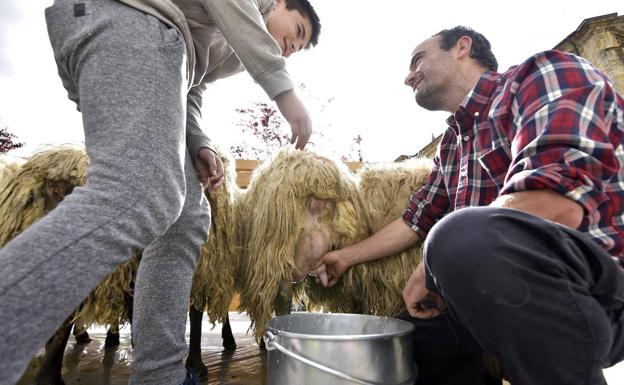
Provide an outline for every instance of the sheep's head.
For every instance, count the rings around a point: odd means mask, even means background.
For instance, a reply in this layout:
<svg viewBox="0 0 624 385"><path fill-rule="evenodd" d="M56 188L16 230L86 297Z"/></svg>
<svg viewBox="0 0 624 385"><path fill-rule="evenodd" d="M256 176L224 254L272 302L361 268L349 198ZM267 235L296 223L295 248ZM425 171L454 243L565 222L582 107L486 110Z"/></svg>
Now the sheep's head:
<svg viewBox="0 0 624 385"><path fill-rule="evenodd" d="M3 220L0 224L0 247L6 243L15 236L23 231L33 223L53 209L76 186L83 185L89 160L84 149L70 146L63 146L44 151L33 156L22 165L14 170L10 176L6 176L0 187L0 213Z"/></svg>
<svg viewBox="0 0 624 385"><path fill-rule="evenodd" d="M242 234L244 283L241 304L261 329L265 326L258 319L268 320L273 309L272 304L282 283L301 281L327 251L348 245L364 238L369 234L368 221L356 181L343 164L314 154L308 151L294 151L284 150L258 168L253 176L249 187L243 198L237 215L238 229Z"/></svg>

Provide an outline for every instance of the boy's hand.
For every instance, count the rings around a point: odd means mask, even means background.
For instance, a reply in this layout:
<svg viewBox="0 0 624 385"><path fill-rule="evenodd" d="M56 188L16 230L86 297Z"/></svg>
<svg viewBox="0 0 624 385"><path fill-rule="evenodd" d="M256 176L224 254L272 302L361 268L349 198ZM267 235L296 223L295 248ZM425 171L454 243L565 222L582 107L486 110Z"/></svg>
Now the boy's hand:
<svg viewBox="0 0 624 385"><path fill-rule="evenodd" d="M195 167L199 175L200 181L205 188L209 187L212 192L223 183L223 175L224 177L223 165L220 159L213 150L203 147L198 150Z"/></svg>
<svg viewBox="0 0 624 385"><path fill-rule="evenodd" d="M291 144L296 142L295 149L303 149L311 136L311 120L308 112L301 101L292 89L281 93L274 98L281 113L290 125L292 134L291 139Z"/></svg>

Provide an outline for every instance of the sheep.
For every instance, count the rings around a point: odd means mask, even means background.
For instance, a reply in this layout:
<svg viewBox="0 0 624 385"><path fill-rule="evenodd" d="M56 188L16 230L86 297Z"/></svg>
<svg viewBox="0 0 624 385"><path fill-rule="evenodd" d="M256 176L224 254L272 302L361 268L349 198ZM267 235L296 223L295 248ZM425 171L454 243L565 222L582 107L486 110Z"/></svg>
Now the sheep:
<svg viewBox="0 0 624 385"><path fill-rule="evenodd" d="M18 171L21 166L21 162L12 160L5 156L0 156L0 191L4 183L8 180Z"/></svg>
<svg viewBox="0 0 624 385"><path fill-rule="evenodd" d="M356 181L343 164L307 151L282 150L255 170L247 190L238 200L235 207L237 247L240 251L241 309L249 314L258 339L261 335L273 313L282 314L289 312L288 302L293 292L292 281L301 281L307 274L315 260L323 255L324 251L345 246L368 235L368 221ZM351 305L344 303L345 309Z"/></svg>
<svg viewBox="0 0 624 385"><path fill-rule="evenodd" d="M339 282L331 288L323 288L312 279L305 279L310 269L325 252L362 240L391 220L400 216L411 194L421 186L430 170L425 161L415 161L410 164L366 167L359 175L360 184L343 164L307 151L284 150L259 166L253 175L248 190L238 200L235 206L237 246L241 253L241 309L248 312L258 338L262 335L269 319L275 314L288 313L289 298L304 302L310 310L386 315L396 315L402 309L401 289L420 260L420 250L416 248L380 261L356 266L348 270Z"/></svg>
<svg viewBox="0 0 624 385"><path fill-rule="evenodd" d="M350 289L340 289L343 295L349 294L354 296L353 300L354 306L348 309L338 308L325 299L327 289L323 287L315 280L310 280L306 290L309 303L308 308L333 312L353 312L363 314L386 316L397 316L404 308L402 297L402 290L411 273L422 259L421 247L418 245L396 255L378 260L353 266L342 276L343 286ZM372 164L364 167L358 172L359 189L365 203L365 209L369 219L369 229L371 234L376 232L389 223L401 216L407 206L410 196L424 184L430 171L430 159L413 159L402 163Z"/></svg>
<svg viewBox="0 0 624 385"><path fill-rule="evenodd" d="M191 322L191 343L187 365L195 367L199 373L207 374L200 355L202 311L206 310L212 323L219 321L224 323L223 336L225 349L235 349L236 347L227 316L228 306L234 294L236 266L236 258L229 258L233 253L229 248L233 243L228 238L233 234L232 205L237 193L232 161L226 155L220 155L225 168L225 180L223 185L215 191L207 194L212 210L212 223L209 239L203 247L193 281L193 287L189 310ZM52 210L73 188L84 184L89 160L83 148L63 146L44 151L34 156L20 167L3 163L0 185L0 214L5 219L0 225L0 247ZM111 348L119 345L118 326L131 321L133 286L141 255L137 253L119 266L94 289L83 302L62 324L46 345L46 350L40 369L35 378L36 383L62 384L61 371L64 351L73 325L77 342L88 343L90 339L86 330L90 324L109 325L105 347Z"/></svg>
<svg viewBox="0 0 624 385"><path fill-rule="evenodd" d="M86 171L88 164L88 157L84 150L77 147L63 146L38 153L5 176L0 183L0 217L4 218L0 225L0 248L57 206L59 202L77 186L84 184ZM113 274L114 278L108 277L94 290L78 309L68 316L46 345L46 353L43 358L41 367L35 378L36 383L46 383L63 384L61 373L63 354L72 326L76 323L79 327L75 331L78 341L88 342L89 338L85 328L91 323L102 323L116 326L129 318L123 293L129 293L137 262L131 260L123 264ZM109 332L108 344L118 342L118 335ZM109 301L114 298L123 300Z"/></svg>
<svg viewBox="0 0 624 385"><path fill-rule="evenodd" d="M241 193L236 184L236 174L233 160L223 152L217 149L220 158L224 167L224 183L214 191L207 190L206 194L211 206L211 225L208 240L203 246L197 263L191 292L189 316L190 320L190 329L189 354L186 361L186 366L194 369L201 379L206 379L208 374L207 368L203 363L201 357L201 337L203 312L205 311L211 323L221 322L223 324L222 335L224 349L230 351L237 348L229 322L228 314L229 306L240 283L237 279L239 268L239 259L234 240L234 205Z"/></svg>

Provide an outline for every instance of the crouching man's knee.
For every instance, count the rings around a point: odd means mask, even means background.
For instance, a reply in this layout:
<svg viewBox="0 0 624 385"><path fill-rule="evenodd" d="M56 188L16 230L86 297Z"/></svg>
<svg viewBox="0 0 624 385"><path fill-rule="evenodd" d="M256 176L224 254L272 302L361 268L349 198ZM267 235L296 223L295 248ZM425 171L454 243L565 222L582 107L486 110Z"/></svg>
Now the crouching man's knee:
<svg viewBox="0 0 624 385"><path fill-rule="evenodd" d="M501 253L506 253L508 244L513 243L513 237L506 236L515 228L514 217L516 211L507 209L488 207L473 207L461 209L451 213L438 222L431 230L425 241L424 252L428 270L437 280L469 283L483 279L491 275L494 269L498 270Z"/></svg>

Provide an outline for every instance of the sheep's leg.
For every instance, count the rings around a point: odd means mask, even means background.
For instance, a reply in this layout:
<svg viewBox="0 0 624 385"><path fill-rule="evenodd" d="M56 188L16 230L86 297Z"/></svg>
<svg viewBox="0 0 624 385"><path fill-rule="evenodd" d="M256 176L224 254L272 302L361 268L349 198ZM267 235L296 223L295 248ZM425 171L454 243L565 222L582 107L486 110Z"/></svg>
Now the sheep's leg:
<svg viewBox="0 0 624 385"><path fill-rule="evenodd" d="M204 364L202 360L201 353L202 322L203 315L203 311L198 310L193 306L191 306L189 312L190 326L190 330L189 353L186 362L186 367L193 369L202 382L203 381L208 378L208 369Z"/></svg>
<svg viewBox="0 0 624 385"><path fill-rule="evenodd" d="M80 344L84 344L88 343L92 340L91 339L88 332L86 327L82 322L78 321L74 323L73 332L74 338L75 336L76 343Z"/></svg>
<svg viewBox="0 0 624 385"><path fill-rule="evenodd" d="M292 302L292 285L289 283L282 283L275 299L275 315L277 316L290 314Z"/></svg>
<svg viewBox="0 0 624 385"><path fill-rule="evenodd" d="M222 329L221 335L223 340L223 346L226 351L234 351L237 347L232 331L229 318L229 314L227 314L223 324Z"/></svg>
<svg viewBox="0 0 624 385"><path fill-rule="evenodd" d="M105 341L105 349L113 349L117 348L120 344L119 325L117 324L115 325L111 325L108 330L107 333Z"/></svg>
<svg viewBox="0 0 624 385"><path fill-rule="evenodd" d="M107 345L107 342L105 342L104 349L104 355L102 361L103 370L102 373L102 384L110 384L110 380L112 371L115 361L115 355L119 344L115 345L113 344ZM110 335L114 335L114 330L112 334L110 329L114 329L112 326L107 332L106 340L109 340L109 333L111 333Z"/></svg>
<svg viewBox="0 0 624 385"><path fill-rule="evenodd" d="M64 353L71 331L73 324L74 314L72 313L63 323L46 344L46 349L41 366L33 382L38 385L65 385L61 375Z"/></svg>

